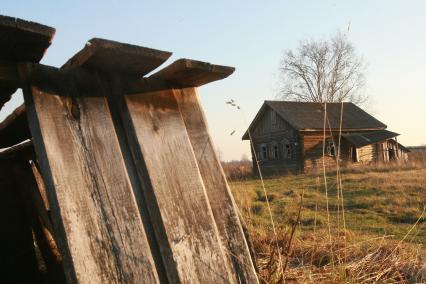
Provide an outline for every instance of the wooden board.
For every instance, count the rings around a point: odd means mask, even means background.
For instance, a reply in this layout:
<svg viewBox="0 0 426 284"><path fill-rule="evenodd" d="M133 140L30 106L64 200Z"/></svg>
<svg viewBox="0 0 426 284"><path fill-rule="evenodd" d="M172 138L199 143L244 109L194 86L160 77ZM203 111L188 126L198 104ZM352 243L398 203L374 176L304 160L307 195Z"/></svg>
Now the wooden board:
<svg viewBox="0 0 426 284"><path fill-rule="evenodd" d="M215 65L205 62L187 59L180 59L150 76L150 77L164 80L175 84L182 87L194 87L203 85L214 81L223 79L232 74L235 70L235 68L226 66Z"/></svg>
<svg viewBox="0 0 426 284"><path fill-rule="evenodd" d="M27 141L0 151L0 160L12 160L25 161L36 160L36 157L32 141L31 140L27 140Z"/></svg>
<svg viewBox="0 0 426 284"><path fill-rule="evenodd" d="M249 251L238 216L238 211L227 183L226 178L215 151L215 148L208 132L206 120L194 87L184 89L176 90L175 94L191 143L206 190L215 221L229 262L232 266L233 272L237 277L239 283L258 283L255 269L253 265Z"/></svg>
<svg viewBox="0 0 426 284"><path fill-rule="evenodd" d="M127 44L99 38L93 38L87 42L83 49L76 54L63 65L62 69L81 67L115 73L120 73L124 74L142 76L148 73L158 67L170 57L172 53L134 45Z"/></svg>
<svg viewBox="0 0 426 284"><path fill-rule="evenodd" d="M161 91L134 95L126 95L125 100L131 122L127 127L127 132L134 132L137 140L132 142L138 146L147 171L147 175L142 172L143 168L139 168L141 178L149 177L150 184L159 208L167 240L172 252L172 259L165 259L166 268L176 266L179 279L168 279L173 283L179 282L186 283L227 283L236 281L226 260L205 189L182 117L172 90Z"/></svg>
<svg viewBox="0 0 426 284"><path fill-rule="evenodd" d="M4 120L0 124L0 149L3 148L10 147L23 141L31 138L31 136L25 112L25 106L21 105L16 109Z"/></svg>
<svg viewBox="0 0 426 284"><path fill-rule="evenodd" d="M30 220L32 232L45 264L47 272L46 279L49 283L65 283L65 275L62 261L62 257L59 252L55 241L53 237L53 230L45 207L43 203L41 195L30 164L26 161L22 161L18 162L14 162L12 168L13 166L17 186L16 190L20 193L28 216L28 220Z"/></svg>
<svg viewBox="0 0 426 284"><path fill-rule="evenodd" d="M34 22L26 21L21 19L10 17L0 15L0 62L2 62L0 69L0 111L4 104L9 100L11 95L15 92L18 86L16 81L10 80L10 74L15 74L16 72L14 64L17 62L21 62L25 61L30 62L39 62L50 44L55 32L54 28L39 24ZM9 63L8 65L3 64L4 62ZM2 75L7 75L7 79L6 77Z"/></svg>
<svg viewBox="0 0 426 284"><path fill-rule="evenodd" d="M55 29L51 27L36 23L16 18L0 15L0 60L3 60L15 62L23 61L34 62L39 62L43 56L45 51L50 45L52 39L55 33Z"/></svg>
<svg viewBox="0 0 426 284"><path fill-rule="evenodd" d="M87 97L83 98L65 97L46 93L37 88L24 90L31 131L34 137L34 143L40 162L56 227L61 229L57 233L59 244L63 251L68 282L93 283L119 283L123 282L142 283L155 283L159 281L149 242L123 159L106 99L105 97Z"/></svg>

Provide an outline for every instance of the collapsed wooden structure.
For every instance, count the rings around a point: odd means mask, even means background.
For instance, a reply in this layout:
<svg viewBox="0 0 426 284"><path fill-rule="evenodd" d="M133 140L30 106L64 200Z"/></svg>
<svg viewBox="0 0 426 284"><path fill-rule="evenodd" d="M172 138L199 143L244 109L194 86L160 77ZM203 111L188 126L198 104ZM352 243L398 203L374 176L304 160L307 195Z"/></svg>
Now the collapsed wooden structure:
<svg viewBox="0 0 426 284"><path fill-rule="evenodd" d="M46 26L8 17L0 16L0 109L18 88L22 88L25 102L0 124L0 148L6 149L0 153L1 216L2 227L8 226L9 232L1 237L9 243L8 260L1 264L15 277L37 277L33 244L34 239L47 269L48 282L93 283L257 283L256 273L238 213L206 126L206 121L196 93L196 87L228 77L235 69L182 58L149 76L145 76L167 60L172 53L96 38L91 40L59 69L38 63L51 42L55 29ZM18 248L27 250L25 256L16 256ZM23 266L28 270L27 276L22 275Z"/></svg>

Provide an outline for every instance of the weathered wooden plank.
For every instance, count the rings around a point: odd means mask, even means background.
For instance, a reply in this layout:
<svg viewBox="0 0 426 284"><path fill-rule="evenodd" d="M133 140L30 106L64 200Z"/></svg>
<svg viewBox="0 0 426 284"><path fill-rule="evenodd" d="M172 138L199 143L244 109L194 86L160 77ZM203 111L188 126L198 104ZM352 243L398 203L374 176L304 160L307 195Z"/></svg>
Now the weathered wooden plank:
<svg viewBox="0 0 426 284"><path fill-rule="evenodd" d="M39 62L43 56L44 52L48 48L55 33L55 29L38 23L27 21L21 19L0 15L0 60L4 60L16 62L20 61Z"/></svg>
<svg viewBox="0 0 426 284"><path fill-rule="evenodd" d="M40 160L43 174L55 223L60 226L58 239L63 242L59 245L66 251L62 253L68 263L67 268L74 271L67 271L68 282L95 283L117 283L121 282L144 283L154 283L159 282L149 244L125 166L118 141L105 97L92 97L78 98L45 93L37 88L24 90L31 130L33 134L35 147Z"/></svg>
<svg viewBox="0 0 426 284"><path fill-rule="evenodd" d="M147 175L139 168L141 179L149 177L151 188L156 198L160 212L166 236L172 252L171 260L165 257L166 269L175 266L178 273L177 279L168 277L170 282L195 283L227 283L236 281L227 263L223 250L203 183L185 126L172 90L168 90L137 95L126 95L125 99L132 126L126 130L135 133L137 141L133 141L139 148L147 171Z"/></svg>
<svg viewBox="0 0 426 284"><path fill-rule="evenodd" d="M29 131L27 119L25 113L25 106L21 105L16 109L4 120L0 124L0 149L3 148L9 147L28 139L31 138L30 129Z"/></svg>
<svg viewBox="0 0 426 284"><path fill-rule="evenodd" d="M65 283L65 276L62 262L62 258L57 247L56 242L52 236L53 230L45 208L35 179L32 172L31 165L26 161L22 161L18 162L14 162L13 167L17 185L17 189L20 194L26 210L28 217L31 223L32 228L37 244L40 250L48 272L47 277L50 283Z"/></svg>
<svg viewBox="0 0 426 284"><path fill-rule="evenodd" d="M17 82L8 80L11 77L5 78L7 75L16 74L16 71L13 65L17 62L21 62L25 61L30 62L39 62L43 56L45 51L49 46L56 30L50 27L33 22L26 21L21 19L10 17L0 15L0 61L11 63L5 68L0 68L0 110L6 102L10 99L10 95L16 91L17 87Z"/></svg>
<svg viewBox="0 0 426 284"><path fill-rule="evenodd" d="M237 277L239 283L254 283L258 282L256 273L238 215L238 211L227 183L226 178L216 154L214 146L207 129L207 123L197 95L195 88L185 88L187 89L176 90L175 94L191 143L206 190L215 221L218 227L220 236L224 247L227 258L233 268L233 272Z"/></svg>
<svg viewBox="0 0 426 284"><path fill-rule="evenodd" d="M93 38L87 42L83 49L76 54L63 65L61 69L66 69L76 67L84 67L84 68L100 70L106 72L118 73L142 76L148 73L156 68L166 61L170 57L172 53L134 45L127 44L109 40L97 38Z"/></svg>
<svg viewBox="0 0 426 284"><path fill-rule="evenodd" d="M164 68L149 77L160 79L171 82L180 86L187 87L194 87L203 85L214 81L223 79L227 77L232 74L235 70L235 68L226 66L215 65L205 62L187 59L179 59L168 66Z"/></svg>
<svg viewBox="0 0 426 284"><path fill-rule="evenodd" d="M0 159L4 160L21 161L25 161L34 160L37 158L36 157L32 141L28 140L24 142L13 146L3 150L0 153Z"/></svg>
<svg viewBox="0 0 426 284"><path fill-rule="evenodd" d="M45 184L43 179L38 165L36 161L32 159L31 164L33 175L37 184L39 195L42 201L43 205L46 210L46 211L50 211L50 206L47 195L46 188ZM31 142L31 146L33 149L32 140ZM53 226L52 228L51 227L53 233Z"/></svg>

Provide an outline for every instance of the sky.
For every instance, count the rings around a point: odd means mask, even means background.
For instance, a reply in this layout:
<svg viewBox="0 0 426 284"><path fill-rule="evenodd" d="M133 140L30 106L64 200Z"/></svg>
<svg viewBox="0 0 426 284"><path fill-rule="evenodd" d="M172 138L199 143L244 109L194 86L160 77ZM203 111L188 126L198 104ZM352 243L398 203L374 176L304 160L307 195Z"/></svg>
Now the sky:
<svg viewBox="0 0 426 284"><path fill-rule="evenodd" d="M187 58L236 67L236 71L228 78L200 87L198 92L207 117L211 135L222 159L231 160L250 155L249 144L240 140L242 135L264 101L278 98L280 62L286 50L295 49L303 39L327 39L338 31L344 31L366 63L366 92L372 98L366 110L386 124L389 130L400 133L399 142L407 146L426 144L426 38L425 34L426 20L426 1L403 0L339 1L316 0L302 1L194 1L106 1L63 1L1 0L0 14L38 22L56 28L56 36L41 63L59 67L85 45L86 41L94 37L98 37L174 52L164 66L180 58ZM1 120L22 102L22 96L18 93L0 114ZM232 98L242 107L240 111L224 103Z"/></svg>

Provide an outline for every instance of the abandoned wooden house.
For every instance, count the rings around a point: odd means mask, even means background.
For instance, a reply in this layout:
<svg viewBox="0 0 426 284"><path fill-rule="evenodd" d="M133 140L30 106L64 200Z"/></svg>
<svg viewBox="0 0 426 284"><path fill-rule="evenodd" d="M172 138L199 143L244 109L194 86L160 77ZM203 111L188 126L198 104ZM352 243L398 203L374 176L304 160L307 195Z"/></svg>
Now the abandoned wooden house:
<svg viewBox="0 0 426 284"><path fill-rule="evenodd" d="M401 159L406 159L408 150L397 141L398 133L386 130L387 126L354 104L349 102L341 103L329 103L325 105L321 103L278 101L265 101L242 138L244 140L250 140L254 167L256 172L256 157L263 172L267 174L277 174L287 172L297 173L306 171L324 164L328 167L335 166L338 158L340 163L344 164L351 163L368 163L378 161L384 162Z"/></svg>

